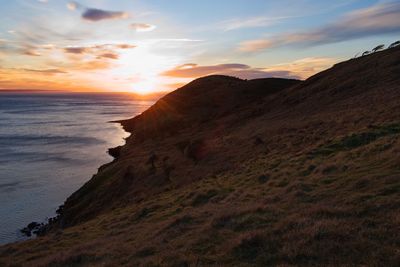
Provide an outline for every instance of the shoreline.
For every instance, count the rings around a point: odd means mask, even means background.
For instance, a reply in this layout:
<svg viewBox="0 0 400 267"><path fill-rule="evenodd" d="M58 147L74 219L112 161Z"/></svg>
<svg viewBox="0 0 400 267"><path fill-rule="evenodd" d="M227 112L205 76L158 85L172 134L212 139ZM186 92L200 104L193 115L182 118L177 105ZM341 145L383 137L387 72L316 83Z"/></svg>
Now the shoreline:
<svg viewBox="0 0 400 267"><path fill-rule="evenodd" d="M41 222L33 221L29 223L24 227L20 229L17 229L17 233L21 234L23 238L10 242L5 243L0 245L2 246L33 239L45 235L52 229L51 225L55 224L62 214L65 202L77 191L79 190L96 175L104 168L108 166L114 162L119 156L120 150L127 144L126 140L131 137L132 133L126 130L122 122L128 120L133 119L137 116L129 119L123 120L109 121L105 123L109 123L118 124L123 131L129 134L129 136L122 138L124 143L116 147L106 148L105 153L112 157L112 160L101 165L97 168L97 172L88 180L77 189L73 192L64 200L63 204L59 205L55 212L55 216L48 218Z"/></svg>

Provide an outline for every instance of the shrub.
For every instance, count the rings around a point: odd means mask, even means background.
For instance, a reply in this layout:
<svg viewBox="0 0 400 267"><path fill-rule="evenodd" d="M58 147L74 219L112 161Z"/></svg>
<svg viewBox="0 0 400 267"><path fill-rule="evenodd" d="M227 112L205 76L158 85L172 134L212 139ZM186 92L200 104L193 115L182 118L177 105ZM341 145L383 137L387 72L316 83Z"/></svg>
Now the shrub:
<svg viewBox="0 0 400 267"><path fill-rule="evenodd" d="M269 181L270 177L269 175L260 175L258 178L259 183L262 184L263 184Z"/></svg>

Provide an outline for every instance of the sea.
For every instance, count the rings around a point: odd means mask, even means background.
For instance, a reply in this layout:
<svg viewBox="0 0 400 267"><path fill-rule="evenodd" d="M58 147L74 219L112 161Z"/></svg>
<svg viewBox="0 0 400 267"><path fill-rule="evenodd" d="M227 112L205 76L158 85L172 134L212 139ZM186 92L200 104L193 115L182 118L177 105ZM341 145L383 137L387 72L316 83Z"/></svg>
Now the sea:
<svg viewBox="0 0 400 267"><path fill-rule="evenodd" d="M0 244L8 243L26 239L19 230L31 222L43 222L48 218L55 216L55 212L68 196L78 189L93 176L101 165L112 161L112 157L107 154L108 149L125 143L125 138L129 136L118 123L110 123L113 121L130 118L141 113L155 102L155 99L145 100L136 98L132 95L119 93L28 93L0 92Z"/></svg>

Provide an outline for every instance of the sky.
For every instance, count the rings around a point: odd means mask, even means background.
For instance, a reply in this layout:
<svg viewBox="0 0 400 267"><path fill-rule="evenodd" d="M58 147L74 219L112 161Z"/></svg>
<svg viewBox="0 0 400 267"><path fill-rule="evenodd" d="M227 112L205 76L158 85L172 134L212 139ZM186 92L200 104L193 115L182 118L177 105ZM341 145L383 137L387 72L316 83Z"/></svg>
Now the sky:
<svg viewBox="0 0 400 267"><path fill-rule="evenodd" d="M341 61L354 57L357 53L369 50L380 44L390 44L400 39L400 1L386 0L342 0L330 1L308 0L214 0L189 1L185 0L81 0L75 1L53 0L0 0L0 89L21 89L79 91L104 91L133 92L143 94L161 91L171 91L198 77L216 74L230 75L246 79L273 77L304 79Z"/></svg>

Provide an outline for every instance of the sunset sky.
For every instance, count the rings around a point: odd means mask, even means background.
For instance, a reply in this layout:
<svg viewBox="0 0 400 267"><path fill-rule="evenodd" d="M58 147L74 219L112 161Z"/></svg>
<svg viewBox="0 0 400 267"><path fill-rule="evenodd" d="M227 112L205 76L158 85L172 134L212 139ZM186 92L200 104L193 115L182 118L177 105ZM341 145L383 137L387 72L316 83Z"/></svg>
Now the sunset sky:
<svg viewBox="0 0 400 267"><path fill-rule="evenodd" d="M176 0L83 0L75 2L60 0L0 0L0 89L32 89L86 91L120 91L142 93L171 90L198 77L213 74L226 74L248 79L270 77L306 78L313 74L329 67L335 63L352 57L357 53L370 49L379 44L389 44L400 39L400 1L339 0L334 1L298 0L204 0L198 1Z"/></svg>

